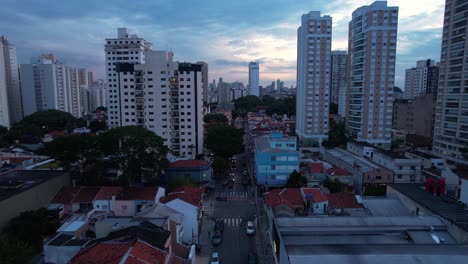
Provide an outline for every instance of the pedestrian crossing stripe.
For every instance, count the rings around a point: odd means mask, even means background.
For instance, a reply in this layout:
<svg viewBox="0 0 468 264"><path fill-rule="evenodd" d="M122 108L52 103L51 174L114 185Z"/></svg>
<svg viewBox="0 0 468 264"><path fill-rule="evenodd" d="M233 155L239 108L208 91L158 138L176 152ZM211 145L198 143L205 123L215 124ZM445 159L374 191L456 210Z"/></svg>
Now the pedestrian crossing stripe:
<svg viewBox="0 0 468 264"><path fill-rule="evenodd" d="M226 218L222 219L223 222L224 222L225 226L230 227L236 227L240 226L243 220L242 218ZM221 219L219 219L217 220L221 220Z"/></svg>
<svg viewBox="0 0 468 264"><path fill-rule="evenodd" d="M221 197L232 198L250 198L252 197L252 193L250 192L240 192L233 191L229 192L221 192L219 196Z"/></svg>

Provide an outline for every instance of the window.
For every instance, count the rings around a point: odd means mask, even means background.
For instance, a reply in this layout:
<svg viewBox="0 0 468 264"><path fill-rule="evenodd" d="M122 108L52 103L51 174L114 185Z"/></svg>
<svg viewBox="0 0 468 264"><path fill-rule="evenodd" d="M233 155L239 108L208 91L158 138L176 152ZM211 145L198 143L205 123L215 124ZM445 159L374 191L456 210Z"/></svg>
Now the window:
<svg viewBox="0 0 468 264"><path fill-rule="evenodd" d="M276 161L276 156L271 156L271 161Z"/></svg>

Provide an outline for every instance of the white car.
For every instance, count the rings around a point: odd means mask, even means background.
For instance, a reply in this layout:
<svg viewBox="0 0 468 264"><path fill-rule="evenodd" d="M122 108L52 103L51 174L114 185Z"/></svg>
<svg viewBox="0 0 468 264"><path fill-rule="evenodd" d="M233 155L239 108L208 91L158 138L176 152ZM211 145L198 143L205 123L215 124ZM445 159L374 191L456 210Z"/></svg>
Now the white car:
<svg viewBox="0 0 468 264"><path fill-rule="evenodd" d="M219 261L219 257L218 252L213 252L211 258L211 264L217 264L221 263Z"/></svg>
<svg viewBox="0 0 468 264"><path fill-rule="evenodd" d="M254 235L255 233L254 225L252 221L248 221L247 223L246 230L247 235Z"/></svg>

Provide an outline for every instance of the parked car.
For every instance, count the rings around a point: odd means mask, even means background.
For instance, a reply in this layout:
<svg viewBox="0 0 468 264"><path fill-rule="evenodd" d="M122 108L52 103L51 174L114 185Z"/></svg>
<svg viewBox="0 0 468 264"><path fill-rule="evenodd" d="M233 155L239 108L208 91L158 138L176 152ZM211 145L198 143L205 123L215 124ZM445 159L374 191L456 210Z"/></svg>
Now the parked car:
<svg viewBox="0 0 468 264"><path fill-rule="evenodd" d="M255 253L251 252L250 252L248 256L248 263L251 264L255 264L257 263L256 258L256 257Z"/></svg>
<svg viewBox="0 0 468 264"><path fill-rule="evenodd" d="M217 264L221 263L219 261L219 256L218 252L213 252L211 258L211 264Z"/></svg>
<svg viewBox="0 0 468 264"><path fill-rule="evenodd" d="M215 233L212 238L212 242L213 246L216 246L221 244L221 233L219 232L215 232Z"/></svg>
<svg viewBox="0 0 468 264"><path fill-rule="evenodd" d="M248 221L247 223L246 230L247 235L254 235L255 233L255 231L254 226L252 221Z"/></svg>

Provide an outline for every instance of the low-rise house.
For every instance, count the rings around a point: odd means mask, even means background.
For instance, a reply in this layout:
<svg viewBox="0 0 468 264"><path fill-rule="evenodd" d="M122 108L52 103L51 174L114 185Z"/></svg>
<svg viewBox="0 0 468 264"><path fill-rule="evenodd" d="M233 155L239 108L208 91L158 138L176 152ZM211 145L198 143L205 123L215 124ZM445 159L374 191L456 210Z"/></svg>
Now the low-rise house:
<svg viewBox="0 0 468 264"><path fill-rule="evenodd" d="M184 179L187 177L191 179L195 183L201 183L210 181L212 177L212 170L211 165L209 162L202 160L177 160L179 161L172 162L169 166L165 171L166 179L169 183L170 181Z"/></svg>
<svg viewBox="0 0 468 264"><path fill-rule="evenodd" d="M99 191L94 198L93 202L93 206L96 210L103 211L113 211L113 210L115 206L115 200L117 196L123 189L123 187L117 186L102 186Z"/></svg>
<svg viewBox="0 0 468 264"><path fill-rule="evenodd" d="M127 187L117 194L114 201L114 206L113 211L116 216L134 216L143 210L157 203L161 197L163 197L165 192L164 188L158 187Z"/></svg>
<svg viewBox="0 0 468 264"><path fill-rule="evenodd" d="M347 151L348 151L353 154L360 157L372 158L373 156L374 151L378 150L375 146L370 144L366 142L350 141L347 144Z"/></svg>
<svg viewBox="0 0 468 264"><path fill-rule="evenodd" d="M406 158L406 157L390 151L384 150L379 150L374 152L372 159L372 161L381 166L393 171L394 175L394 183L405 183L424 182L421 174L422 164L423 162L418 158Z"/></svg>
<svg viewBox="0 0 468 264"><path fill-rule="evenodd" d="M352 193L347 193L341 192L339 193L331 193L325 194L328 200L328 213L331 215L356 215L354 214L362 215L366 214L365 206L363 204L362 200Z"/></svg>
<svg viewBox="0 0 468 264"><path fill-rule="evenodd" d="M50 264L56 264L67 263L82 249L92 240L88 239L78 239L72 235L61 233L57 233L54 237L45 244L44 245L44 262Z"/></svg>
<svg viewBox="0 0 468 264"><path fill-rule="evenodd" d="M269 208L271 208L274 215L279 216L287 216L304 215L304 205L305 205L303 197L302 197L300 188L283 188L281 189L275 189L271 191L264 194L265 205Z"/></svg>
<svg viewBox="0 0 468 264"><path fill-rule="evenodd" d="M95 186L82 186L78 191L71 201L71 204L72 212L82 211L80 212L86 213L93 210L94 209L93 204L94 199L97 193L100 191L101 187Z"/></svg>
<svg viewBox="0 0 468 264"><path fill-rule="evenodd" d="M285 185L290 174L295 170L299 172L300 158L300 154L297 150L295 137L284 136L281 132L273 132L269 135L258 137L254 139L255 145L254 149L255 153L256 183L260 185L275 186L281 186Z"/></svg>
<svg viewBox="0 0 468 264"><path fill-rule="evenodd" d="M417 158L422 160L424 170L425 169L435 168L438 169L442 169L444 168L446 163L445 159L433 155L419 150L409 150L411 151L407 151L404 153L405 157L410 158Z"/></svg>
<svg viewBox="0 0 468 264"><path fill-rule="evenodd" d="M176 189L164 197L160 198L160 202L173 209L184 214L184 217L181 224L184 228L182 236L182 244L198 244L198 236L201 225L200 225L202 214L201 210L202 206L201 202L204 189L199 187L194 187L184 186Z"/></svg>
<svg viewBox="0 0 468 264"><path fill-rule="evenodd" d="M305 210L307 215L311 214L320 215L326 214L328 211L328 200L324 193L319 189L321 188L301 188L301 195L305 201L305 205L306 209Z"/></svg>
<svg viewBox="0 0 468 264"><path fill-rule="evenodd" d="M345 169L337 167L333 167L326 170L326 172L327 178L331 181L338 181L342 183L352 187L354 184L354 176L352 173Z"/></svg>

